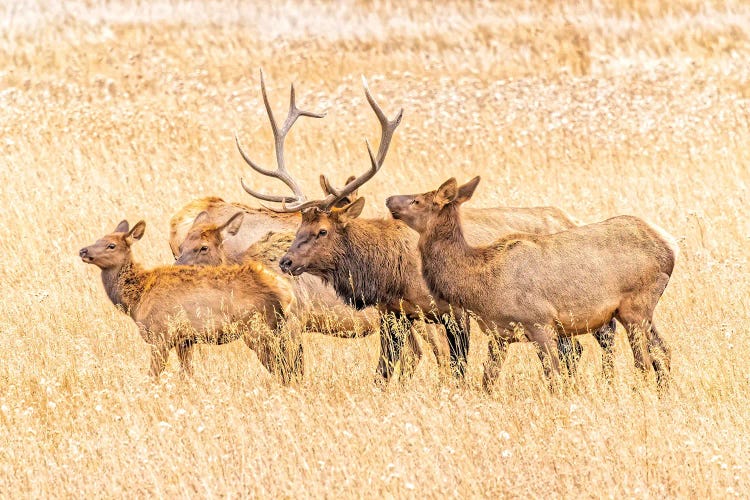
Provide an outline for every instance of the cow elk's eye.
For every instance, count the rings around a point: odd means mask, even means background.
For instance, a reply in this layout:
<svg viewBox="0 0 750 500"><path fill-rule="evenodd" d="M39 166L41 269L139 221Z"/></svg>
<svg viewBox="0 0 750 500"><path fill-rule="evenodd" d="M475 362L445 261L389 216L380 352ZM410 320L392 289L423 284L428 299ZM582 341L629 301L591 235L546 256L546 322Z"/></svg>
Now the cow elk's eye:
<svg viewBox="0 0 750 500"><path fill-rule="evenodd" d="M107 249L110 249L111 250L116 248L116 244L115 243L111 243L107 245Z"/></svg>
<svg viewBox="0 0 750 500"><path fill-rule="evenodd" d="M318 233L318 237L323 237L327 235L328 233L329 232L325 229L320 229Z"/></svg>
<svg viewBox="0 0 750 500"><path fill-rule="evenodd" d="M201 247L200 250L201 253L206 253L208 250L208 246L205 245Z"/></svg>
<svg viewBox="0 0 750 500"><path fill-rule="evenodd" d="M413 199L410 201L410 205L414 205L418 206L419 204L419 200L415 199Z"/></svg>

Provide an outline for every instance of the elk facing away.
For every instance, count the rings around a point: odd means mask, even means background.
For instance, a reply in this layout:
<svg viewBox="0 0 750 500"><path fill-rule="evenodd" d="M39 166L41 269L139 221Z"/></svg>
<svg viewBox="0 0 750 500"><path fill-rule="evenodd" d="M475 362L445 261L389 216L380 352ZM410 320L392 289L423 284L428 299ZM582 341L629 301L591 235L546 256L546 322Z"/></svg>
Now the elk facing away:
<svg viewBox="0 0 750 500"><path fill-rule="evenodd" d="M558 354L554 347L557 337L587 333L604 325L614 317L625 326L637 366L644 371L653 366L661 387L667 382L670 365L670 352L653 324L653 313L673 271L677 250L674 240L663 231L635 217L622 216L548 235L515 234L506 236L487 246L471 247L464 232L459 207L471 197L479 181L478 176L460 188L454 179L448 179L439 189L424 194L395 196L386 201L391 211L418 232L423 275L431 291L435 296L473 312L492 336L484 377L485 388L489 388L497 376L509 343L524 338L536 343L547 374L558 369Z"/></svg>
<svg viewBox="0 0 750 500"><path fill-rule="evenodd" d="M151 374L156 377L162 372L170 350L175 347L183 370L188 375L192 374L192 348L196 343L223 344L242 338L257 355L262 364L285 383L304 374L303 355L298 332L284 319L294 302L294 293L288 282L258 262L249 261L241 265L206 267L167 266L146 270L132 260L131 245L144 235L145 224L142 220L131 229L127 221L122 221L114 231L79 252L82 261L100 267L103 284L110 300L129 314L138 327L142 337L151 347Z"/></svg>
<svg viewBox="0 0 750 500"><path fill-rule="evenodd" d="M377 306L381 312L381 355L377 373L388 380L400 355L404 334L408 333L413 321L419 319L444 325L448 334L451 363L456 375L463 376L469 344L467 319L460 309L454 310L447 301L432 297L421 276L417 235L401 222L393 219L358 219L364 206L363 197L342 206L336 206L341 200L373 177L383 165L393 134L401 119L401 112L392 120L388 119L373 98L365 84L365 94L381 125L381 138L377 154L373 154L367 144L371 168L360 176L349 180L343 189L336 189L322 176L322 182L329 194L324 199L308 201L301 189L285 169L282 156L277 170L273 172L257 166L241 151L242 155L251 167L263 174L277 177L290 187L295 197L285 197L262 194L246 188L249 194L266 201L282 203L279 213L302 212L302 220L293 243L280 262L282 270L296 276L306 273L313 274L332 284L339 296L355 307ZM473 232L479 242L488 242L495 237L499 228L508 227L517 230L540 231L559 230L576 224L556 209L530 209L500 214L489 210L476 212Z"/></svg>

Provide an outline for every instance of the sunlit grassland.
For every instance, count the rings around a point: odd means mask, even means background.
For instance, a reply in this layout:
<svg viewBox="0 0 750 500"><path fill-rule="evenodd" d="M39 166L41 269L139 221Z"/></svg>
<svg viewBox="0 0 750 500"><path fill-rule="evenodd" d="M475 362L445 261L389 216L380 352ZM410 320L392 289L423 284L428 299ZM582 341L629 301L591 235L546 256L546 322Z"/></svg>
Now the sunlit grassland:
<svg viewBox="0 0 750 500"><path fill-rule="evenodd" d="M455 1L436 7L418 2L281 2L272 7L227 1L67 2L61 5L40 1L0 6L0 253L0 492L8 496L221 495L288 496L629 496L746 496L750 490L750 351L747 322L750 311L748 192L750 156L750 7L740 2L503 2L497 5ZM388 115L403 107L404 117L383 170L359 191L367 200L365 216L385 216L383 201L391 193L428 191L449 177L483 176L473 206L557 205L585 222L628 213L659 223L679 240L681 254L655 318L673 351L674 389L660 400L653 383L637 380L623 332L617 336L617 377L610 387L600 376L599 347L586 335L581 371L570 391L550 395L529 345L514 346L495 393L487 395L479 388L487 338L474 329L467 386L440 380L434 358L427 354L414 377L381 391L372 384L378 339L339 340L316 335L305 336L308 377L298 388L281 388L242 343L197 349L195 380L181 380L174 357L158 385L147 378L148 350L131 321L108 303L95 268L81 264L76 251L114 228L121 219L148 222L136 254L147 265L169 264L168 219L185 202L206 194L253 204L238 184L241 176L259 188L280 192L283 186L249 172L234 147L234 132L257 160L273 166L271 135L260 97L258 70L262 66L277 117L286 111L289 83L296 82L298 104L329 113L324 120L301 120L288 139L287 164L310 192L317 192L320 172L338 182L369 167L364 138L377 141L377 124L363 97L361 74Z"/></svg>

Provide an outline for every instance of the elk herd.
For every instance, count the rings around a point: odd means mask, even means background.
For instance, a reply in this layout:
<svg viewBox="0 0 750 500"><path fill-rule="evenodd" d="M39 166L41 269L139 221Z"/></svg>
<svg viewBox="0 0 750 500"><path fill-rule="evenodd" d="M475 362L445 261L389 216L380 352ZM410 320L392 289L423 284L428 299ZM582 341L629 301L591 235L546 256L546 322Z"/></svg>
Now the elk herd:
<svg viewBox="0 0 750 500"><path fill-rule="evenodd" d="M668 384L671 352L653 322L653 312L673 272L678 246L665 231L634 216L620 216L583 226L558 208L463 207L479 186L479 176L460 186L454 178L423 194L390 196L385 203L392 217L373 219L361 217L366 200L357 191L382 168L403 109L390 120L374 100L363 78L366 99L380 123L381 137L376 154L366 142L370 166L362 175L350 177L342 188L335 187L324 174L320 176L321 198L309 199L287 169L283 150L286 136L299 117L321 118L325 115L298 109L292 85L288 115L280 126L272 113L261 71L261 92L274 137L276 169L263 168L248 156L235 137L241 158L257 173L281 180L292 193L279 195L257 192L241 181L246 193L275 207L254 208L213 197L192 201L171 219L170 243L176 265L145 269L133 260L131 246L144 235L145 223L120 222L113 232L79 251L82 261L98 266L109 299L131 317L151 350L151 374L158 378L172 349L176 349L183 373L192 374L191 355L195 344L224 344L242 338L264 366L286 384L304 375L303 330L350 338L380 333L380 351L376 380L390 381L399 362L403 374L410 373L422 355L419 338L423 338L433 351L441 369L462 380L466 374L471 318L490 338L482 383L488 391L496 380L511 342L532 341L551 383L562 372L572 373L580 360L581 348L575 336L591 332L601 348L604 377L612 377L614 339L617 321L625 328L636 366L645 373L653 366L660 389Z"/></svg>

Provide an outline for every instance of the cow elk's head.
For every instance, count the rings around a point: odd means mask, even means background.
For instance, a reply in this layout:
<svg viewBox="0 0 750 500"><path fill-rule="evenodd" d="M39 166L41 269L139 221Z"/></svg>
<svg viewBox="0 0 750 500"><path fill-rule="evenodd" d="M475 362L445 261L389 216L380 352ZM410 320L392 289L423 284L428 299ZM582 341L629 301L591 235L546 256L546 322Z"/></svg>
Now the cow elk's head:
<svg viewBox="0 0 750 500"><path fill-rule="evenodd" d="M420 194L390 196L386 201L386 205L394 218L401 220L418 232L424 232L431 222L444 210L451 207L456 207L470 199L480 180L479 175L462 186L458 186L456 179L452 178L446 181L436 190Z"/></svg>
<svg viewBox="0 0 750 500"><path fill-rule="evenodd" d="M103 270L111 269L121 267L131 260L132 256L130 246L137 240L141 239L145 231L145 221L139 221L131 230L126 219L119 223L114 232L103 237L93 244L84 248L79 251L79 255L84 263L93 264Z"/></svg>
<svg viewBox="0 0 750 500"><path fill-rule="evenodd" d="M239 232L245 214L241 211L236 213L220 226L210 222L209 215L205 210L198 215L180 247L180 253L175 262L176 265L214 266L226 263L226 256L223 249L223 243L225 239L235 235Z"/></svg>
<svg viewBox="0 0 750 500"><path fill-rule="evenodd" d="M329 271L337 252L345 251L339 241L349 222L361 214L365 200L357 197L357 190L377 173L383 165L393 134L402 120L403 110L399 111L394 120L389 120L371 95L364 77L363 82L366 97L381 126L381 137L377 155L373 154L367 139L366 144L370 160L370 168L358 177L350 177L343 188L335 188L324 175L320 175L320 182L326 197L318 200L308 200L299 185L286 170L283 151L284 140L291 127L299 116L323 117L323 115L299 110L295 104L294 86L291 91L289 112L282 128L278 129L267 99L263 76L261 71L261 89L274 136L278 168L273 171L259 166L246 155L237 141L237 146L242 157L251 168L264 175L277 178L286 184L293 192L293 197L272 195L256 192L242 183L244 190L258 199L281 204L281 208L270 208L278 212L302 212L302 220L294 241L286 255L279 261L282 271L295 275L305 272L321 275Z"/></svg>

